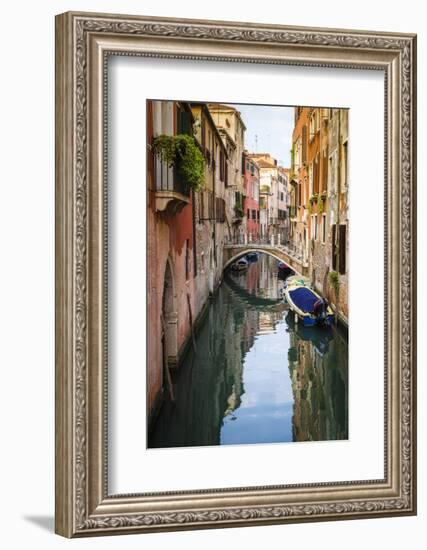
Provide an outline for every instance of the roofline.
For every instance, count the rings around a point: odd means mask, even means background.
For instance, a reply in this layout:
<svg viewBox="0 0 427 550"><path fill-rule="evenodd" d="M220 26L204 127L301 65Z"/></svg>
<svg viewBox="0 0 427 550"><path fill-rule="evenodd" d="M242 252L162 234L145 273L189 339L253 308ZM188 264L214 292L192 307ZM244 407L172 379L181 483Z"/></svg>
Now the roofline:
<svg viewBox="0 0 427 550"><path fill-rule="evenodd" d="M189 102L189 105L201 106L202 110L206 110L205 111L210 122L213 126L216 134L220 141L221 145L221 146L224 150L227 157L228 158L226 147L224 143L221 135L218 128L215 123L210 113L206 103L204 102Z"/></svg>
<svg viewBox="0 0 427 550"><path fill-rule="evenodd" d="M231 105L222 103L207 103L208 106L213 106L214 110L216 106L220 108L217 110L221 110L228 111L226 110L232 111L236 114L245 130L247 129L247 127L242 118L240 111Z"/></svg>

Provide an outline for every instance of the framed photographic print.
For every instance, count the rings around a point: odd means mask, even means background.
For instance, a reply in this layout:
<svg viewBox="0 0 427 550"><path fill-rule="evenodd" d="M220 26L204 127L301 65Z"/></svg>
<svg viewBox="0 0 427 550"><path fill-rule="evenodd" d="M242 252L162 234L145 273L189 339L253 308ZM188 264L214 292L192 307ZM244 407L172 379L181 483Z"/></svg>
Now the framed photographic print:
<svg viewBox="0 0 427 550"><path fill-rule="evenodd" d="M67 12L56 17L56 532L67 537L416 514L416 420L415 416L416 348L415 175L416 39L415 35Z"/></svg>

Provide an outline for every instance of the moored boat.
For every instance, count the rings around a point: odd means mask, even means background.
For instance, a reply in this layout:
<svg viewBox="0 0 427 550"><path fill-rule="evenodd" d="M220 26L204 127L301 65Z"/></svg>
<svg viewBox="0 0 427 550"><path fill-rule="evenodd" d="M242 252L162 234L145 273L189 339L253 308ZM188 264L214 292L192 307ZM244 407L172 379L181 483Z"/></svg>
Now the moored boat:
<svg viewBox="0 0 427 550"><path fill-rule="evenodd" d="M231 265L231 269L234 271L243 271L247 269L248 267L249 262L248 261L245 257L241 257L235 262Z"/></svg>
<svg viewBox="0 0 427 550"><path fill-rule="evenodd" d="M334 312L325 300L310 287L308 281L302 277L295 276L288 278L287 283L283 290L283 295L291 310L296 314L298 319L302 322L303 326L329 326L333 323L334 317Z"/></svg>
<svg viewBox="0 0 427 550"><path fill-rule="evenodd" d="M295 273L290 266L289 266L285 263L281 261L278 264L278 271L279 277L283 280L290 276L294 275Z"/></svg>

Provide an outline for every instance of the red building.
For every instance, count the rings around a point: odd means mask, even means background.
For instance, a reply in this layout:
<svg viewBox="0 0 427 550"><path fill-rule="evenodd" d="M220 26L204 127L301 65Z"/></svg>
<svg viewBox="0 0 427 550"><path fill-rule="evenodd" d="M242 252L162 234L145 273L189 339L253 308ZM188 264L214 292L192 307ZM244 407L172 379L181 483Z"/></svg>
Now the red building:
<svg viewBox="0 0 427 550"><path fill-rule="evenodd" d="M191 342L191 335L202 315L210 294L214 292L222 277L224 235L226 231L225 203L228 168L228 159L226 147L205 103L190 103L171 101L147 101L147 110L147 298L147 403L149 424L153 420L162 401L163 393L170 390L169 369L177 367ZM204 157L203 186L199 189L191 188L176 169L168 165L153 149L154 138L161 136L173 136L184 134L191 136Z"/></svg>
<svg viewBox="0 0 427 550"><path fill-rule="evenodd" d="M161 135L192 134L193 117L190 106L185 103L169 101L147 101L147 142L148 146L147 165L147 369L147 396L149 417L151 417L160 403L161 394L163 390L165 369L170 365L177 362L180 349L189 331L189 307L194 308L194 272L195 268L194 212L192 204L195 197L187 183L180 178L178 173L152 152L151 147L154 137ZM185 293L178 291L185 288Z"/></svg>
<svg viewBox="0 0 427 550"><path fill-rule="evenodd" d="M257 240L260 233L260 222L259 199L259 169L256 162L245 154L244 153L243 160L244 188L245 195L244 204L244 211L246 218L246 229L249 240Z"/></svg>

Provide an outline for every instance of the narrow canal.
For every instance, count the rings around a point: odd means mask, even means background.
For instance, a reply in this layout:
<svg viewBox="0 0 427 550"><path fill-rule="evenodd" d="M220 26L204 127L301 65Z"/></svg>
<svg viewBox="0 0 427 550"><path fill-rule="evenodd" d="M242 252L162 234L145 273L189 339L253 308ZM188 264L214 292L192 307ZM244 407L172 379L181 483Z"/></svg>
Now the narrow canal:
<svg viewBox="0 0 427 550"><path fill-rule="evenodd" d="M148 448L168 447L332 440L348 439L348 345L346 333L338 328L305 328L294 324L293 315L279 298L283 282L278 276L277 260L261 253L257 261L251 262L244 273L228 272L210 304L196 336L196 352L191 347L173 378L175 404L166 399L149 437Z"/></svg>

